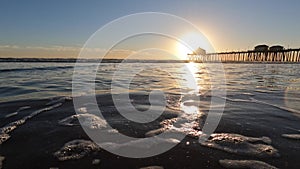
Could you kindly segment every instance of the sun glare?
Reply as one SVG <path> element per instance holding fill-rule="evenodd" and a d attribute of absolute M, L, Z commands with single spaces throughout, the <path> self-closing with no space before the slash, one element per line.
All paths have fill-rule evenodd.
<path fill-rule="evenodd" d="M 199 48 L 199 47 L 206 50 L 208 49 L 211 50 L 209 44 L 209 43 L 205 37 L 201 34 L 193 32 L 188 32 L 181 37 L 181 39 L 176 42 L 175 48 L 176 54 L 179 59 L 187 59 L 187 54 L 189 53 L 193 53 L 193 51 Z"/>
<path fill-rule="evenodd" d="M 190 49 L 186 46 L 180 42 L 177 42 L 176 47 L 177 52 L 176 50 L 177 57 L 180 59 L 184 59 L 183 60 L 187 59 L 187 55 L 188 53 L 192 53 L 192 50 Z"/>

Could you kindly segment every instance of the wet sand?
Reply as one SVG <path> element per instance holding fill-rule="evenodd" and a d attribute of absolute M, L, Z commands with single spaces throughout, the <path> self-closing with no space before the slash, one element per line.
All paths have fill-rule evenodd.
<path fill-rule="evenodd" d="M 257 160 L 278 168 L 283 168 L 298 169 L 300 165 L 299 159 L 300 151 L 300 140 L 282 137 L 283 134 L 299 134 L 299 127 L 300 121 L 299 116 L 294 114 L 269 105 L 262 104 L 258 107 L 254 106 L 250 106 L 242 112 L 236 111 L 226 111 L 226 108 L 220 123 L 215 133 L 220 133 L 222 136 L 214 140 L 210 138 L 213 144 L 219 147 L 201 145 L 195 137 L 188 136 L 172 149 L 162 154 L 152 157 L 140 159 L 134 159 L 122 157 L 112 154 L 100 148 L 98 149 L 89 151 L 80 158 L 61 161 L 55 154 L 67 143 L 74 140 L 91 140 L 79 125 L 70 126 L 62 125 L 61 120 L 76 114 L 71 99 L 60 99 L 56 102 L 49 103 L 51 99 L 41 100 L 31 100 L 3 103 L 0 104 L 0 121 L 1 127 L 28 116 L 33 112 L 58 103 L 62 104 L 50 110 L 46 110 L 29 119 L 23 124 L 16 127 L 15 129 L 8 133 L 11 137 L 0 145 L 0 156 L 6 157 L 2 162 L 2 168 L 16 169 L 19 168 L 53 168 L 68 169 L 83 168 L 126 168 L 130 169 L 141 168 L 151 166 L 159 166 L 166 169 L 170 168 L 179 169 L 186 168 L 190 169 L 209 168 L 218 168 L 231 167 L 223 163 L 229 162 L 219 160 Z M 135 123 L 129 123 L 128 128 L 124 127 L 124 121 L 117 123 L 111 123 L 114 128 L 119 129 L 118 131 L 129 136 L 144 137 L 146 133 L 163 127 L 160 122 L 164 120 L 176 118 L 176 111 L 169 110 L 173 113 L 168 113 L 147 125 L 139 125 Z M 260 154 L 268 154 L 262 156 L 248 152 L 249 145 L 255 148 L 256 145 L 263 145 L 270 146 L 278 151 L 278 155 L 270 154 L 269 150 L 262 151 Z M 97 99 L 104 109 L 112 104 L 110 95 L 99 95 Z M 105 117 L 109 119 L 121 118 L 117 111 L 112 111 Z M 271 142 L 259 140 L 252 142 L 248 142 L 249 137 L 259 138 L 264 137 L 268 137 Z M 238 106 L 242 104 L 237 101 L 227 100 L 226 107 Z M 12 114 L 21 107 L 29 106 L 31 107 L 20 111 L 16 114 Z M 241 134 L 234 140 L 232 136 L 224 133 Z M 246 164 L 239 161 L 237 165 L 241 167 Z M 74 148 L 75 153 L 83 150 Z M 241 151 L 234 151 L 237 149 L 241 149 Z M 262 163 L 257 163 L 259 167 Z"/>

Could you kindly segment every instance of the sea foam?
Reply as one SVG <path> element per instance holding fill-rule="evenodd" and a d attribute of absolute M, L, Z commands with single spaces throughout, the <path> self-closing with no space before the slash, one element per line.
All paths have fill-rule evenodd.
<path fill-rule="evenodd" d="M 143 167 L 139 169 L 165 169 L 161 166 L 146 166 L 148 167 Z"/>
<path fill-rule="evenodd" d="M 210 138 L 206 141 L 200 144 L 204 146 L 221 150 L 227 152 L 235 154 L 252 156 L 264 158 L 265 157 L 279 157 L 279 155 L 278 150 L 273 147 L 270 145 L 271 141 L 268 137 L 261 137 L 257 138 L 253 137 L 248 137 L 237 134 L 225 133 L 220 133 L 216 134 L 212 134 Z"/>
<path fill-rule="evenodd" d="M 100 150 L 100 148 L 98 145 L 91 141 L 87 140 L 74 140 L 65 144 L 61 149 L 54 153 L 54 156 L 58 158 L 58 160 L 62 161 L 78 159 L 82 158 L 92 152 L 95 152 Z"/>
<path fill-rule="evenodd" d="M 277 169 L 277 168 L 273 166 L 261 161 L 251 160 L 230 160 L 227 159 L 223 160 L 219 160 L 220 165 L 221 165 L 226 168 L 233 169 Z"/>
<path fill-rule="evenodd" d="M 176 144 L 180 143 L 180 141 L 174 138 L 166 138 L 168 139 L 163 138 L 155 137 L 157 138 L 147 139 L 140 139 L 127 142 L 123 143 L 118 143 L 110 142 L 100 143 L 100 145 L 106 147 L 111 147 L 109 148 L 114 149 L 129 148 L 133 148 L 142 149 L 149 150 L 154 147 L 163 145 L 164 144 Z"/>
<path fill-rule="evenodd" d="M 107 126 L 107 122 L 103 119 L 98 116 L 91 114 L 76 114 L 78 115 L 73 115 L 69 117 L 63 119 L 59 121 L 59 124 L 69 126 L 77 126 L 81 124 L 82 125 L 89 128 L 90 129 L 99 129 L 106 128 Z M 80 124 L 79 122 L 80 120 Z"/>
<path fill-rule="evenodd" d="M 24 107 L 20 107 L 16 112 L 10 113 L 5 116 L 5 118 L 7 118 L 18 115 L 19 113 L 20 112 L 24 110 L 32 108 L 29 106 L 22 106 Z"/>
<path fill-rule="evenodd" d="M 37 110 L 32 112 L 32 113 L 27 116 L 23 117 L 23 118 L 12 122 L 8 124 L 1 128 L 0 129 L 0 145 L 9 139 L 10 137 L 9 133 L 16 129 L 18 126 L 22 125 L 28 120 L 41 113 L 45 111 L 48 111 L 58 107 L 62 105 L 62 103 L 56 103 L 56 104 L 40 109 Z"/>
<path fill-rule="evenodd" d="M 299 140 L 300 140 L 300 134 L 282 134 L 282 137 L 290 139 Z"/>

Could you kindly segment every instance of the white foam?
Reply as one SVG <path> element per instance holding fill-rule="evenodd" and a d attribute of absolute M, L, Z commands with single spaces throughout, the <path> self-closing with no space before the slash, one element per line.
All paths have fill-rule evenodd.
<path fill-rule="evenodd" d="M 92 162 L 93 165 L 99 165 L 101 161 L 100 159 L 94 159 Z"/>
<path fill-rule="evenodd" d="M 1 128 L 0 129 L 0 145 L 9 139 L 11 137 L 8 134 L 14 130 L 19 126 L 24 124 L 27 120 L 45 111 L 48 111 L 53 109 L 62 105 L 62 103 L 57 103 L 57 104 L 44 108 L 37 110 L 33 112 L 29 115 L 24 117 L 23 118 L 10 123 Z"/>
<path fill-rule="evenodd" d="M 278 150 L 271 146 L 272 145 L 266 145 L 271 143 L 271 140 L 267 137 L 262 137 L 258 138 L 252 137 L 248 137 L 236 134 L 224 133 L 220 133 L 216 134 L 212 134 L 210 138 L 206 141 L 200 144 L 207 147 L 218 149 L 231 153 L 236 154 L 253 156 L 258 157 L 279 157 L 279 155 Z"/>
<path fill-rule="evenodd" d="M 35 111 L 25 118 L 24 119 L 26 120 L 31 118 L 43 112 L 48 111 L 49 111 L 62 105 L 62 103 L 56 103 L 56 104 L 43 108 Z"/>
<path fill-rule="evenodd" d="M 10 135 L 6 134 L 7 133 L 4 133 L 0 134 L 0 145 L 4 142 L 10 138 Z"/>
<path fill-rule="evenodd" d="M 249 96 L 256 96 L 254 95 L 256 94 L 245 92 L 241 94 Z"/>
<path fill-rule="evenodd" d="M 80 124 L 91 129 L 102 129 L 107 127 L 107 122 L 103 119 L 98 116 L 91 114 L 76 114 L 78 115 L 73 115 L 64 119 L 63 119 L 58 122 L 62 125 L 71 126 L 81 125 Z M 80 120 L 80 123 L 79 122 Z"/>
<path fill-rule="evenodd" d="M 20 107 L 17 111 L 6 115 L 5 118 L 7 118 L 18 115 L 20 111 L 27 110 L 25 109 L 29 109 L 32 107 L 28 106 L 22 106 L 24 107 Z"/>
<path fill-rule="evenodd" d="M 22 106 L 24 107 L 20 107 L 17 111 L 17 112 L 21 111 L 32 108 L 29 106 Z"/>
<path fill-rule="evenodd" d="M 223 160 L 219 160 L 220 165 L 226 168 L 233 169 L 238 169 L 242 168 L 249 169 L 277 169 L 277 168 L 271 165 L 261 161 L 253 160 L 230 160 L 227 159 Z"/>
<path fill-rule="evenodd" d="M 203 134 L 203 132 L 199 130 L 195 130 L 192 126 L 195 126 L 198 125 L 197 122 L 195 122 L 194 123 L 193 122 L 189 124 L 187 123 L 182 124 L 182 127 L 175 127 L 174 126 L 169 130 L 173 132 L 179 132 L 179 133 L 183 133 L 189 136 L 189 137 L 192 137 L 192 138 L 197 138 Z M 192 126 L 190 124 L 192 124 Z M 195 125 L 193 125 L 193 124 L 195 124 Z"/>
<path fill-rule="evenodd" d="M 78 108 L 78 112 L 83 113 L 88 113 L 88 111 L 86 107 L 80 107 L 82 108 Z"/>
<path fill-rule="evenodd" d="M 282 137 L 290 139 L 300 140 L 300 134 L 282 134 Z"/>
<path fill-rule="evenodd" d="M 10 113 L 5 116 L 5 118 L 7 118 L 18 115 L 18 112 L 12 112 L 14 113 Z"/>
<path fill-rule="evenodd" d="M 58 151 L 54 153 L 54 156 L 58 158 L 61 161 L 71 160 L 78 159 L 82 158 L 92 152 L 95 152 L 100 150 L 100 147 L 93 142 L 92 141 L 84 140 L 74 140 L 67 143 Z"/>
<path fill-rule="evenodd" d="M 123 143 L 118 143 L 110 142 L 100 143 L 101 147 L 104 146 L 104 147 L 108 147 L 111 149 L 132 148 L 130 149 L 135 148 L 148 150 L 152 148 L 157 146 L 161 146 L 163 144 L 176 144 L 180 143 L 180 141 L 176 139 L 172 138 L 167 138 L 167 139 L 156 137 L 157 138 L 147 139 L 140 139 L 127 142 Z"/>
<path fill-rule="evenodd" d="M 203 114 L 199 113 L 193 113 L 191 114 L 183 114 L 176 118 L 168 119 L 165 120 L 160 123 L 162 126 L 162 128 L 157 129 L 147 132 L 146 135 L 148 137 L 160 134 L 160 133 L 165 132 L 183 133 L 191 137 L 196 138 L 197 138 L 204 133 L 196 128 L 199 128 L 199 124 L 198 119 L 202 118 Z"/>
<path fill-rule="evenodd" d="M 5 134 L 6 134 L 14 130 L 14 128 L 15 130 L 17 126 L 16 125 L 12 125 L 11 123 L 1 128 L 0 129 L 0 133 Z"/>
<path fill-rule="evenodd" d="M 160 128 L 158 129 L 152 130 L 146 133 L 145 136 L 148 137 L 153 137 L 154 136 L 162 133 L 166 130 L 168 129 L 166 128 Z"/>
<path fill-rule="evenodd" d="M 114 134 L 119 133 L 119 131 L 115 129 L 108 129 L 107 132 L 110 133 Z"/>
<path fill-rule="evenodd" d="M 147 167 L 143 167 L 139 169 L 165 169 L 161 166 L 149 166 Z"/>

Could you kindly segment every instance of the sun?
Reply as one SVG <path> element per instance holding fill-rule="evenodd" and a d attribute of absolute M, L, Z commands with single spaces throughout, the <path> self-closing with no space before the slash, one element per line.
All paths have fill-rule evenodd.
<path fill-rule="evenodd" d="M 188 47 L 182 43 L 181 42 L 177 42 L 176 45 L 176 54 L 178 58 L 182 60 L 186 60 L 187 59 L 187 55 L 188 53 L 192 53 L 192 50 Z"/>
<path fill-rule="evenodd" d="M 206 50 L 208 49 L 212 51 L 208 39 L 202 34 L 198 32 L 188 32 L 184 34 L 183 34 L 181 38 L 175 42 L 175 50 L 176 56 L 180 59 L 184 60 L 187 59 L 187 54 L 189 53 L 193 53 L 193 51 L 199 48 L 199 47 Z"/>

